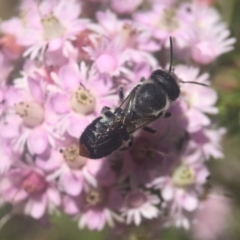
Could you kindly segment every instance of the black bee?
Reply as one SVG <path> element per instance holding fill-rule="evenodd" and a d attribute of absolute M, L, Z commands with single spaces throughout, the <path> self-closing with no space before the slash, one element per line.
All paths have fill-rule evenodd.
<path fill-rule="evenodd" d="M 159 118 L 160 116 L 167 117 L 171 115 L 167 111 L 171 103 L 175 101 L 180 96 L 180 91 L 179 82 L 186 83 L 177 78 L 177 76 L 173 73 L 172 66 L 172 39 L 170 36 L 170 45 L 171 61 L 169 71 L 159 70 L 153 71 L 149 78 L 147 79 L 142 78 L 140 83 L 134 88 L 124 100 L 122 89 L 120 87 L 119 96 L 122 102 L 118 108 L 112 109 L 105 107 L 102 110 L 101 116 L 97 118 L 89 125 L 85 129 L 80 138 L 80 155 L 87 158 L 96 159 L 101 158 L 110 154 L 121 147 L 127 142 L 129 146 L 121 149 L 126 149 L 132 145 L 132 136 L 135 131 L 141 128 L 146 131 L 153 133 L 156 131 L 146 126 L 148 124 Z M 196 82 L 187 82 L 191 84 Z M 196 83 L 205 86 L 204 84 Z"/>

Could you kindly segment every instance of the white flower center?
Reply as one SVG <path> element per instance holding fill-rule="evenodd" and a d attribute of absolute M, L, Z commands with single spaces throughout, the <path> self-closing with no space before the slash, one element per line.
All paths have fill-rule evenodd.
<path fill-rule="evenodd" d="M 44 118 L 44 111 L 43 106 L 36 102 L 22 102 L 15 104 L 14 107 L 13 107 L 17 115 L 18 115 L 22 118 L 24 125 L 30 128 L 33 128 L 39 125 L 43 122 Z"/>
<path fill-rule="evenodd" d="M 73 144 L 62 150 L 61 151 L 61 152 L 67 164 L 72 168 L 80 168 L 84 166 L 88 160 L 89 159 L 80 156 L 79 153 L 79 148 L 77 144 Z"/>
<path fill-rule="evenodd" d="M 172 176 L 172 180 L 174 184 L 175 185 L 179 187 L 186 187 L 193 184 L 195 180 L 195 173 L 193 169 L 188 166 L 184 165 L 180 165 L 174 170 Z"/>
<path fill-rule="evenodd" d="M 70 102 L 72 109 L 76 112 L 85 115 L 89 114 L 93 112 L 95 108 L 95 99 L 91 93 L 87 90 L 80 87 L 79 87 L 77 91 L 72 95 Z"/>
<path fill-rule="evenodd" d="M 44 36 L 46 40 L 50 40 L 58 38 L 64 35 L 65 31 L 64 27 L 61 24 L 56 17 L 52 14 L 45 16 L 41 21 L 44 33 Z"/>
<path fill-rule="evenodd" d="M 162 30 L 170 31 L 171 32 L 178 28 L 179 25 L 177 19 L 176 15 L 176 11 L 174 9 L 168 8 L 170 9 L 164 9 L 163 13 L 161 14 L 159 20 L 158 18 L 157 27 L 158 27 Z"/>

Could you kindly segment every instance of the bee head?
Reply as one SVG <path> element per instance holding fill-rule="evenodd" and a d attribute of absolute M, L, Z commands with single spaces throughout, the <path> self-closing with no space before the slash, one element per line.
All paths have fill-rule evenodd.
<path fill-rule="evenodd" d="M 170 101 L 174 101 L 179 97 L 180 93 L 180 83 L 189 83 L 201 85 L 207 87 L 209 87 L 208 86 L 202 83 L 195 82 L 191 81 L 184 81 L 178 78 L 176 74 L 175 75 L 174 70 L 172 66 L 173 62 L 173 44 L 172 37 L 170 37 L 170 62 L 169 69 L 168 71 L 164 70 L 160 70 L 160 69 L 153 71 L 150 77 L 155 83 L 161 85 L 162 88 L 164 89 L 167 96 Z"/>

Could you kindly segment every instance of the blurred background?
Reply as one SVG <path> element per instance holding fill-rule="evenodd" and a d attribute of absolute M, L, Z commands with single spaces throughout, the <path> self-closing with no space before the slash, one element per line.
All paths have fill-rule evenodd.
<path fill-rule="evenodd" d="M 219 59 L 212 68 L 211 72 L 214 88 L 219 92 L 219 97 L 218 106 L 220 110 L 220 114 L 215 119 L 218 124 L 227 128 L 227 133 L 224 138 L 223 145 L 225 156 L 225 160 L 214 161 L 210 161 L 210 170 L 212 173 L 210 181 L 210 188 L 221 188 L 221 191 L 212 192 L 213 205 L 220 204 L 219 208 L 221 211 L 221 204 L 229 204 L 232 206 L 227 211 L 228 217 L 221 222 L 218 218 L 218 207 L 213 212 L 212 221 L 216 220 L 215 224 L 222 224 L 225 231 L 225 235 L 215 238 L 219 240 L 240 240 L 240 0 L 211 0 L 221 13 L 223 20 L 227 22 L 233 36 L 237 38 L 237 42 L 235 46 L 235 50 L 225 55 Z M 26 240 L 61 240 L 65 239 L 72 240 L 97 240 L 106 239 L 107 235 L 107 230 L 100 232 L 90 232 L 86 230 L 79 230 L 74 222 L 65 216 L 53 216 L 51 226 L 45 223 L 41 226 L 38 222 L 26 217 L 18 216 L 11 219 L 3 228 L 0 233 L 0 240 L 13 240 L 17 239 Z M 0 0 L 0 18 L 4 20 L 16 14 L 18 1 L 16 0 Z M 158 237 L 162 240 L 174 239 L 181 240 L 194 239 L 190 233 L 183 230 L 168 229 Z M 0 209 L 0 218 L 9 210 L 7 209 Z M 130 237 L 126 240 L 145 240 L 145 239 L 134 237 Z M 142 229 L 135 229 L 141 233 Z"/>

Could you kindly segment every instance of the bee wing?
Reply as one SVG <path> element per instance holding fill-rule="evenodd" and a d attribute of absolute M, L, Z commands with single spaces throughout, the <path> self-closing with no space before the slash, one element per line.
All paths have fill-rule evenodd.
<path fill-rule="evenodd" d="M 120 105 L 119 108 L 121 108 L 125 114 L 129 114 L 132 110 L 132 106 L 134 105 L 134 99 L 136 95 L 136 93 L 138 89 L 141 85 L 140 84 L 136 86 L 135 86 L 131 92 L 129 94 L 123 101 Z"/>
<path fill-rule="evenodd" d="M 129 130 L 129 134 L 131 134 L 140 128 L 146 125 L 159 118 L 159 116 L 156 117 L 150 116 L 145 117 L 139 116 L 135 114 L 135 116 L 133 115 L 131 119 L 132 126 L 135 126 L 130 129 Z"/>
<path fill-rule="evenodd" d="M 117 121 L 123 122 L 123 120 L 127 118 L 131 118 L 131 116 L 130 116 L 132 112 L 132 107 L 134 103 L 134 97 L 135 99 L 137 89 L 141 86 L 139 85 L 137 85 L 129 94 L 123 101 L 118 108 L 116 108 L 113 114 L 118 115 L 118 118 L 112 120 L 105 132 L 106 133 L 110 131 L 110 129 L 113 129 L 116 122 Z M 100 135 L 99 137 L 101 137 Z M 104 133 L 103 134 L 104 136 Z"/>

